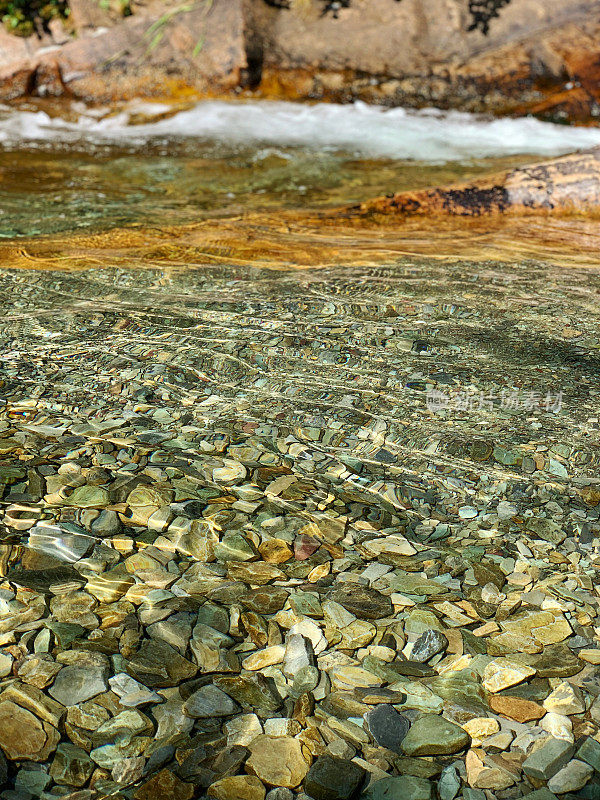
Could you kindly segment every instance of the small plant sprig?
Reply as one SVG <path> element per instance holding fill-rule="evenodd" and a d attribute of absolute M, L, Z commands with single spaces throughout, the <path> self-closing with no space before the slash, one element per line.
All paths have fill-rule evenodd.
<path fill-rule="evenodd" d="M 55 18 L 66 20 L 69 14 L 68 4 L 66 0 L 0 0 L 0 15 L 5 28 L 10 32 L 16 35 L 26 37 L 35 33 L 41 35 L 48 30 L 48 23 Z"/>

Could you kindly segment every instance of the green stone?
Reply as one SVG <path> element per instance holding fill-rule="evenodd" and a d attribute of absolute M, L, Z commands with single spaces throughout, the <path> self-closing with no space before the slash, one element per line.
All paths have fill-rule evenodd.
<path fill-rule="evenodd" d="M 110 504 L 110 496 L 107 490 L 98 486 L 85 485 L 76 488 L 70 496 L 64 501 L 64 505 L 81 508 L 101 508 Z"/>
<path fill-rule="evenodd" d="M 552 520 L 544 518 L 531 518 L 526 523 L 526 531 L 536 537 L 545 540 L 555 545 L 562 543 L 566 537 L 566 533 L 562 531 L 559 525 Z"/>
<path fill-rule="evenodd" d="M 428 780 L 418 777 L 406 775 L 384 778 L 373 783 L 361 797 L 365 800 L 431 800 L 432 796 L 432 785 Z"/>
<path fill-rule="evenodd" d="M 417 681 L 403 682 L 400 689 L 405 694 L 406 698 L 403 702 L 398 704 L 404 708 L 416 709 L 426 713 L 431 713 L 436 714 L 442 711 L 444 704 L 443 699 L 432 691 L 429 687 Z"/>
<path fill-rule="evenodd" d="M 600 800 L 600 782 L 597 777 L 577 792 L 577 800 Z M 554 800 L 556 797 L 549 792 L 548 796 L 540 798 L 540 800 Z M 537 798 L 533 799 L 537 800 Z"/>
<path fill-rule="evenodd" d="M 290 606 L 297 616 L 306 616 L 314 618 L 323 618 L 323 610 L 318 597 L 311 593 L 305 592 L 296 592 L 290 596 Z"/>
<path fill-rule="evenodd" d="M 83 786 L 87 781 L 91 775 L 94 769 L 94 763 L 90 758 L 85 750 L 72 744 L 64 742 L 58 745 L 54 759 L 51 766 L 50 773 L 53 780 L 58 784 L 77 787 Z"/>
<path fill-rule="evenodd" d="M 401 573 L 393 576 L 389 582 L 390 587 L 396 592 L 408 595 L 413 595 L 425 597 L 429 597 L 447 593 L 448 590 L 440 584 L 426 579 L 419 574 L 405 573 Z"/>
<path fill-rule="evenodd" d="M 537 779 L 546 781 L 553 777 L 571 758 L 575 749 L 575 745 L 563 740 L 550 738 L 545 744 L 531 754 L 523 763 L 522 768 L 525 774 Z"/>
<path fill-rule="evenodd" d="M 499 692 L 500 695 L 508 695 L 512 697 L 517 697 L 535 702 L 542 702 L 549 695 L 551 691 L 549 683 L 547 679 L 534 678 L 530 682 L 515 686 L 510 687 Z"/>
<path fill-rule="evenodd" d="M 463 728 L 437 715 L 431 714 L 422 714 L 412 725 L 402 743 L 402 748 L 407 756 L 421 756 L 454 754 L 470 744 L 470 737 Z"/>
<path fill-rule="evenodd" d="M 198 609 L 197 623 L 201 623 L 222 633 L 227 634 L 229 630 L 229 615 L 226 609 L 220 606 L 207 602 Z"/>
<path fill-rule="evenodd" d="M 53 634 L 58 644 L 61 649 L 66 649 L 77 639 L 83 636 L 88 631 L 83 627 L 74 623 L 63 623 L 50 620 L 44 620 L 44 624 Z"/>
<path fill-rule="evenodd" d="M 38 767 L 33 769 L 21 769 L 17 774 L 15 780 L 15 788 L 19 796 L 22 796 L 20 790 L 22 790 L 28 794 L 26 796 L 40 797 L 48 785 L 51 781 L 51 776 Z M 71 784 L 74 785 L 82 785 L 80 784 Z"/>
<path fill-rule="evenodd" d="M 474 705 L 484 712 L 489 710 L 486 699 L 487 695 L 476 673 L 468 668 L 460 671 L 446 673 L 425 681 L 426 685 L 436 694 L 445 700 L 460 704 Z"/>
<path fill-rule="evenodd" d="M 570 649 L 568 646 L 562 643 L 545 646 L 543 653 L 529 657 L 527 661 L 530 665 L 536 669 L 538 677 L 543 678 L 551 678 L 570 677 L 577 674 L 582 671 L 584 665 Z"/>
<path fill-rule="evenodd" d="M 197 666 L 185 658 L 176 650 L 164 642 L 157 640 L 148 640 L 143 642 L 139 650 L 127 663 L 127 673 L 146 686 L 164 688 L 178 685 L 181 681 L 193 678 L 199 670 Z"/>
<path fill-rule="evenodd" d="M 214 554 L 216 559 L 223 562 L 230 561 L 238 561 L 242 562 L 251 560 L 257 556 L 256 550 L 244 536 L 238 533 L 233 532 L 225 534 L 223 538 L 214 548 Z"/>
<path fill-rule="evenodd" d="M 587 737 L 577 751 L 576 758 L 584 761 L 594 768 L 598 772 L 600 772 L 600 743 L 591 737 Z"/>
<path fill-rule="evenodd" d="M 394 759 L 394 764 L 396 768 L 401 775 L 408 775 L 428 779 L 433 778 L 440 774 L 442 769 L 441 765 L 434 761 L 430 761 L 418 758 L 413 758 L 406 756 L 402 756 Z"/>
<path fill-rule="evenodd" d="M 486 795 L 483 790 L 470 788 L 464 788 L 463 791 L 463 800 L 487 800 Z"/>
<path fill-rule="evenodd" d="M 435 674 L 436 671 L 424 664 L 407 660 L 405 661 L 398 660 L 391 662 L 386 662 L 374 656 L 370 655 L 363 660 L 362 665 L 364 669 L 376 675 L 389 683 L 393 683 L 406 677 L 413 678 L 429 677 Z"/>
<path fill-rule="evenodd" d="M 244 708 L 249 708 L 260 714 L 268 714 L 279 709 L 282 705 L 282 700 L 273 682 L 268 680 L 260 674 L 254 675 L 223 675 L 215 678 L 214 683 L 223 691 L 239 703 Z"/>
<path fill-rule="evenodd" d="M 493 451 L 493 455 L 496 461 L 506 466 L 516 466 L 521 461 L 522 457 L 517 453 L 513 451 L 507 450 L 499 446 L 495 446 Z"/>
<path fill-rule="evenodd" d="M 486 641 L 485 637 L 477 637 L 469 631 L 465 629 L 461 629 L 461 634 L 463 641 L 464 653 L 472 656 L 479 655 L 485 655 L 487 651 Z"/>
<path fill-rule="evenodd" d="M 534 791 L 524 796 L 524 800 L 558 800 L 557 796 L 545 787 Z M 582 790 L 578 793 L 578 797 L 583 798 L 586 796 L 583 794 L 584 790 Z"/>
<path fill-rule="evenodd" d="M 13 483 L 17 480 L 26 477 L 26 469 L 7 465 L 0 465 L 0 484 L 9 484 Z"/>
<path fill-rule="evenodd" d="M 439 618 L 432 612 L 426 609 L 417 608 L 409 612 L 405 621 L 405 633 L 412 634 L 418 637 L 422 635 L 426 630 L 431 629 L 439 631 L 443 633 L 445 628 Z"/>
<path fill-rule="evenodd" d="M 317 667 L 304 665 L 300 668 L 294 676 L 291 691 L 291 697 L 298 698 L 303 694 L 313 691 L 319 683 L 320 677 L 320 673 Z"/>

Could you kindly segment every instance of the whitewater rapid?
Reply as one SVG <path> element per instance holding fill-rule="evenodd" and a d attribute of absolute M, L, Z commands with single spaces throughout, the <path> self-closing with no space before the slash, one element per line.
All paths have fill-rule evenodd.
<path fill-rule="evenodd" d="M 600 128 L 587 128 L 553 124 L 528 117 L 495 119 L 456 111 L 387 109 L 358 102 L 347 105 L 321 103 L 315 105 L 274 101 L 203 101 L 189 109 L 170 114 L 168 105 L 136 102 L 115 113 L 107 109 L 89 109 L 76 105 L 70 111 L 70 120 L 50 116 L 44 111 L 0 108 L 0 146 L 11 149 L 49 143 L 119 145 L 138 148 L 152 141 L 198 140 L 224 146 L 273 146 L 350 152 L 361 158 L 381 158 L 438 163 L 523 154 L 549 157 L 600 145 Z M 148 120 L 141 124 L 134 124 L 141 114 Z"/>

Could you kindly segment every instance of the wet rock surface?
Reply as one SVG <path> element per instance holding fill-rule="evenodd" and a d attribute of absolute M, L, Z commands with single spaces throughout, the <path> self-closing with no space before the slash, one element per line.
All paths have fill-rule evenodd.
<path fill-rule="evenodd" d="M 0 30 L 0 94 L 4 100 L 28 96 L 73 96 L 95 102 L 129 99 L 134 96 L 187 97 L 191 95 L 259 91 L 263 96 L 293 99 L 361 100 L 389 105 L 429 106 L 501 113 L 535 113 L 557 120 L 594 120 L 599 116 L 598 67 L 598 36 L 600 24 L 595 3 L 587 0 L 431 0 L 426 4 L 394 0 L 370 0 L 368 8 L 358 0 L 290 0 L 218 0 L 208 3 L 132 3 L 133 15 L 119 20 L 112 7 L 99 6 L 92 0 L 71 0 L 70 32 L 58 25 L 25 40 Z"/>
<path fill-rule="evenodd" d="M 596 359 L 600 343 L 593 295 L 600 289 L 596 270 L 561 272 L 545 265 L 444 264 L 407 260 L 385 268 L 270 273 L 222 267 L 185 272 L 2 272 L 0 474 L 3 507 L 0 564 L 0 799 L 197 798 L 268 800 L 406 797 L 415 800 L 595 799 L 600 775 L 600 641 L 597 633 L 599 516 Z"/>
<path fill-rule="evenodd" d="M 381 214 L 397 214 L 405 216 L 438 214 L 474 217 L 490 214 L 543 212 L 590 211 L 600 206 L 600 149 L 596 147 L 580 153 L 571 154 L 549 161 L 536 163 L 501 174 L 491 176 L 470 184 L 459 184 L 412 192 L 403 192 L 366 202 L 354 208 L 354 213 L 371 216 Z M 538 531 L 539 535 L 550 541 L 563 535 L 558 529 L 542 522 L 543 531 Z M 508 503 L 502 510 L 500 515 L 510 519 L 511 507 Z M 461 516 L 467 520 L 474 510 L 466 506 Z"/>

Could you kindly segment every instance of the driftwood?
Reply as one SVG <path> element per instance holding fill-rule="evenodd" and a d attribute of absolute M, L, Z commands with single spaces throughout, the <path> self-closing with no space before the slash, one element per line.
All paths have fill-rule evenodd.
<path fill-rule="evenodd" d="M 565 156 L 552 160 L 525 166 L 473 182 L 433 188 L 412 192 L 402 192 L 372 200 L 347 209 L 347 213 L 365 216 L 381 214 L 416 215 L 446 214 L 464 216 L 480 216 L 486 214 L 540 212 L 587 212 L 600 208 L 600 147 Z"/>

